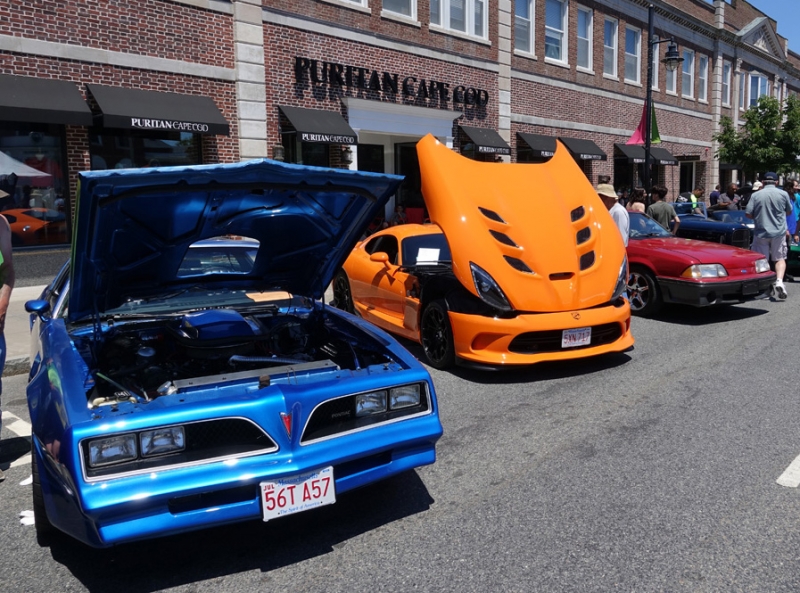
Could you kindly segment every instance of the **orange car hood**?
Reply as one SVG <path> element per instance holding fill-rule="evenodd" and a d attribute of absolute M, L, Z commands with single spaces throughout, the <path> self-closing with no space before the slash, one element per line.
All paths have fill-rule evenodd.
<path fill-rule="evenodd" d="M 446 147 L 429 134 L 417 143 L 423 193 L 430 219 L 442 229 L 448 241 L 453 259 L 453 271 L 461 283 L 477 296 L 470 266 L 472 261 L 490 274 L 503 291 L 514 309 L 524 311 L 550 312 L 582 309 L 606 303 L 611 299 L 626 251 L 619 232 L 607 209 L 582 171 L 559 141 L 554 157 L 542 164 L 484 163 L 465 158 Z M 506 256 L 523 262 L 533 273 L 521 272 L 510 264 Z M 594 252 L 594 263 L 581 271 L 581 256 Z M 589 238 L 578 245 L 578 232 L 588 227 Z M 573 215 L 582 206 L 584 215 L 573 221 Z"/>

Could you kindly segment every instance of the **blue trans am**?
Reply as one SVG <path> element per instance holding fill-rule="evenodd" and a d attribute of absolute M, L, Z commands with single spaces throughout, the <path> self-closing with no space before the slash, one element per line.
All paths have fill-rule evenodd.
<path fill-rule="evenodd" d="M 362 233 L 401 183 L 398 176 L 299 166 L 264 160 L 225 165 L 86 172 L 79 175 L 79 195 L 71 259 L 38 300 L 26 302 L 32 325 L 32 365 L 27 392 L 32 428 L 34 518 L 40 542 L 57 529 L 91 546 L 100 547 L 247 520 L 268 520 L 332 503 L 344 492 L 435 461 L 435 444 L 442 433 L 434 387 L 426 369 L 388 334 L 319 300 Z"/>

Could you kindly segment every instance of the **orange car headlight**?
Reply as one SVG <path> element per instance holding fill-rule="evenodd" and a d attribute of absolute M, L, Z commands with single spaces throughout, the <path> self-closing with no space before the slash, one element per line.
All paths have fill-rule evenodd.
<path fill-rule="evenodd" d="M 471 271 L 476 290 L 480 298 L 485 302 L 491 306 L 504 311 L 512 311 L 511 305 L 502 290 L 492 277 L 484 270 L 474 263 L 470 262 Z"/>

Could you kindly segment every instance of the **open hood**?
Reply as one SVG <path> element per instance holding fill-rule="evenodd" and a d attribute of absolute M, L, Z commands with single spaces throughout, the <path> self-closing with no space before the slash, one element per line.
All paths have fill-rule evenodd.
<path fill-rule="evenodd" d="M 116 308 L 128 299 L 151 297 L 196 285 L 258 291 L 279 290 L 319 299 L 371 220 L 381 211 L 402 180 L 399 176 L 287 164 L 264 159 L 230 164 L 84 172 L 79 175 L 77 211 L 73 238 L 69 319 L 74 320 Z M 217 274 L 186 278 L 177 273 L 190 245 L 220 235 L 258 239 L 260 246 L 252 270 L 245 274 Z"/>
<path fill-rule="evenodd" d="M 583 309 L 611 301 L 626 253 L 620 234 L 611 216 L 580 168 L 559 141 L 553 158 L 542 164 L 512 164 L 479 162 L 460 156 L 428 135 L 417 144 L 422 184 L 422 191 L 431 220 L 441 227 L 449 243 L 455 275 L 466 288 L 478 296 L 470 264 L 474 263 L 491 276 L 515 310 L 545 312 Z"/>

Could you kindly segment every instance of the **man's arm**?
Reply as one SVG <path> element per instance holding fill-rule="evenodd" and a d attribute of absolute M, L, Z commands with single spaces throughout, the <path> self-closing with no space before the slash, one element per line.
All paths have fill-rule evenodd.
<path fill-rule="evenodd" d="M 4 331 L 5 320 L 15 279 L 15 274 L 12 257 L 12 249 L 11 232 L 9 224 L 7 220 L 4 216 L 0 215 L 0 253 L 2 254 L 3 262 L 0 266 L 0 334 Z"/>
<path fill-rule="evenodd" d="M 677 234 L 678 229 L 681 223 L 681 219 L 676 215 L 673 219 L 674 224 L 672 230 L 672 234 Z"/>

